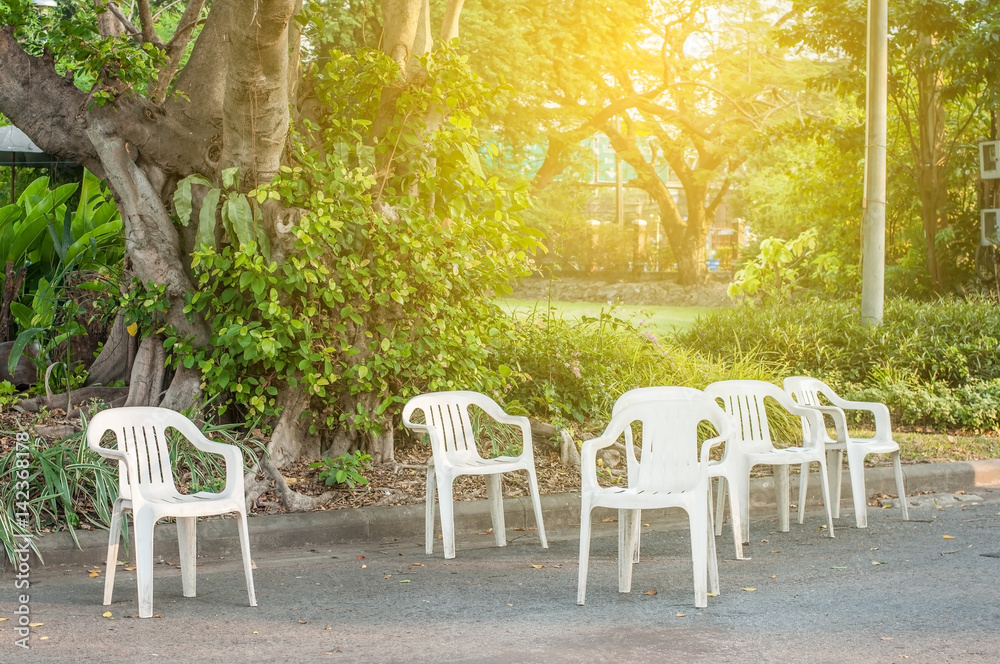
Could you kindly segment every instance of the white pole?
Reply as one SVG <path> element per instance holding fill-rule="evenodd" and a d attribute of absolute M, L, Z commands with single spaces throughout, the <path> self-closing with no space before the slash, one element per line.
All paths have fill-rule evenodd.
<path fill-rule="evenodd" d="M 862 227 L 862 291 L 861 310 L 862 322 L 869 326 L 878 326 L 882 321 L 884 301 L 886 187 L 887 83 L 887 45 L 888 21 L 887 0 L 869 0 L 868 17 L 868 59 L 866 113 L 865 203 Z"/>

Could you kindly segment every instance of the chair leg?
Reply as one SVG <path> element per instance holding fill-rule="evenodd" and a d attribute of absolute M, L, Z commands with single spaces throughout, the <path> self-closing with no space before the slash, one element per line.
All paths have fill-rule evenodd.
<path fill-rule="evenodd" d="M 635 565 L 640 562 L 641 528 L 642 523 L 641 510 L 635 510 L 631 519 L 632 537 L 632 560 Z"/>
<path fill-rule="evenodd" d="M 578 590 L 577 605 L 585 605 L 585 600 L 590 549 L 591 529 L 591 508 L 589 504 L 584 501 L 582 503 L 580 529 L 580 543 L 578 581 Z"/>
<path fill-rule="evenodd" d="M 183 597 L 196 597 L 196 569 L 197 547 L 197 517 L 177 517 L 176 521 L 178 537 L 178 543 L 182 582 Z"/>
<path fill-rule="evenodd" d="M 720 588 L 716 545 L 713 524 L 712 501 L 711 492 L 709 492 L 706 506 L 708 522 L 706 530 L 707 535 L 708 565 L 709 591 L 716 595 L 720 594 Z"/>
<path fill-rule="evenodd" d="M 542 548 L 548 548 L 547 538 L 545 533 L 543 519 L 542 508 L 535 469 L 532 467 L 528 469 L 529 488 L 531 495 L 536 523 L 537 530 Z"/>
<path fill-rule="evenodd" d="M 108 552 L 107 556 L 105 586 L 103 605 L 107 606 L 111 604 L 112 600 L 114 581 L 117 566 L 117 562 L 119 543 L 121 532 L 121 522 L 123 518 L 122 499 L 118 498 L 114 503 L 110 526 Z"/>
<path fill-rule="evenodd" d="M 822 496 L 827 517 L 829 538 L 835 538 L 831 504 L 830 497 L 830 484 L 824 455 L 820 455 L 818 459 L 820 466 L 820 473 Z"/>
<path fill-rule="evenodd" d="M 907 503 L 903 475 L 900 463 L 900 453 L 897 451 L 892 453 L 892 459 L 898 495 L 902 511 L 903 519 L 907 521 L 909 520 L 908 508 Z"/>
<path fill-rule="evenodd" d="M 636 544 L 634 524 L 640 520 L 635 510 L 619 509 L 619 540 L 618 555 L 619 577 L 619 592 L 626 593 L 631 591 L 632 576 L 634 553 Z"/>
<path fill-rule="evenodd" d="M 724 475 L 717 478 L 718 484 L 718 488 L 716 500 L 715 512 L 716 516 L 715 521 L 715 534 L 721 537 L 723 527 L 725 504 L 725 498 L 727 491 L 727 483 Z M 731 506 L 731 518 L 735 526 L 736 520 Z M 728 493 L 732 496 L 732 490 Z M 710 480 L 710 488 L 711 486 L 711 478 Z"/>
<path fill-rule="evenodd" d="M 809 474 L 809 463 L 800 463 L 799 488 L 799 494 L 797 511 L 798 517 L 798 522 L 800 525 L 804 523 L 805 507 L 807 497 Z"/>
<path fill-rule="evenodd" d="M 150 618 L 153 614 L 152 608 L 153 586 L 153 541 L 155 521 L 152 515 L 142 510 L 133 513 L 133 518 L 137 575 L 137 585 L 139 612 L 139 618 Z"/>
<path fill-rule="evenodd" d="M 501 473 L 486 475 L 487 494 L 490 505 L 491 519 L 495 538 L 496 546 L 501 547 L 506 546 L 506 539 L 505 520 L 501 481 Z"/>
<path fill-rule="evenodd" d="M 743 544 L 743 534 L 745 530 L 743 516 L 744 509 L 740 502 L 740 496 L 738 492 L 729 491 L 729 499 L 730 511 L 736 559 L 739 560 L 750 560 L 744 555 Z M 716 529 L 717 534 L 721 529 L 717 524 Z M 724 478 L 720 478 L 720 483 L 724 481 Z M 721 508 L 718 513 L 721 515 Z"/>
<path fill-rule="evenodd" d="M 253 566 L 250 551 L 247 517 L 245 512 L 241 512 L 237 521 L 238 531 L 240 540 L 243 564 L 245 573 L 249 604 L 252 608 L 257 606 L 252 569 Z"/>
<path fill-rule="evenodd" d="M 704 536 L 708 531 L 708 521 L 706 512 L 707 504 L 703 505 L 698 501 L 694 505 L 688 506 L 689 524 L 693 566 L 695 601 L 696 608 L 707 608 L 708 546 L 708 538 Z"/>
<path fill-rule="evenodd" d="M 852 495 L 856 520 L 856 528 L 867 528 L 867 495 L 863 452 L 852 449 L 850 443 L 847 451 L 849 471 L 851 479 Z"/>
<path fill-rule="evenodd" d="M 428 465 L 426 476 L 425 522 L 425 551 L 426 555 L 433 555 L 434 531 L 435 503 L 436 484 L 435 479 L 435 470 L 433 465 Z"/>
<path fill-rule="evenodd" d="M 789 473 L 787 464 L 780 464 L 773 466 L 775 494 L 778 511 L 778 528 L 780 532 L 789 532 L 790 528 L 790 507 L 789 484 Z"/>
<path fill-rule="evenodd" d="M 437 476 L 437 490 L 439 498 L 439 507 L 444 547 L 444 555 L 447 560 L 455 557 L 455 534 L 452 477 L 439 474 Z"/>
<path fill-rule="evenodd" d="M 842 498 L 842 482 L 843 450 L 827 450 L 827 458 L 828 474 L 830 478 L 830 484 L 833 518 L 840 518 L 840 506 Z"/>

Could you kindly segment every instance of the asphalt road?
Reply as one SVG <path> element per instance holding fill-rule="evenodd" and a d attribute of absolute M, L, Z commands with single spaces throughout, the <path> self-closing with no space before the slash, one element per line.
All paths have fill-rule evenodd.
<path fill-rule="evenodd" d="M 425 556 L 418 541 L 279 552 L 255 559 L 258 608 L 248 608 L 239 560 L 200 559 L 197 598 L 182 598 L 179 571 L 168 562 L 157 566 L 153 609 L 161 618 L 138 620 L 134 572 L 120 571 L 113 605 L 101 607 L 103 575 L 92 579 L 84 566 L 30 570 L 31 622 L 30 651 L 15 646 L 15 580 L 4 579 L 0 599 L 0 637 L 0 662 L 313 662 L 742 662 L 1000 662 L 998 584 L 1000 556 L 1000 491 L 983 490 L 962 505 L 911 507 L 911 522 L 901 522 L 898 509 L 870 509 L 869 528 L 857 530 L 847 509 L 838 521 L 835 540 L 818 528 L 826 520 L 814 513 L 788 533 L 776 533 L 774 520 L 753 522 L 748 561 L 734 561 L 729 529 L 718 540 L 722 592 L 704 609 L 694 609 L 688 534 L 657 514 L 644 513 L 643 557 L 635 569 L 632 594 L 617 593 L 615 524 L 596 524 L 586 607 L 576 606 L 578 540 L 576 530 L 550 532 L 550 548 L 542 551 L 532 533 L 512 532 L 507 548 L 494 548 L 492 535 L 465 534 L 454 560 Z"/>

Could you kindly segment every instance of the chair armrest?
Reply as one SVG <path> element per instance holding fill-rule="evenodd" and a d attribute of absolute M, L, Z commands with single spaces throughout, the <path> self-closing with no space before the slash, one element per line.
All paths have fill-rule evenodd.
<path fill-rule="evenodd" d="M 224 457 L 225 462 L 226 476 L 226 487 L 218 495 L 234 493 L 243 493 L 244 487 L 244 466 L 242 450 L 235 445 L 211 441 L 198 431 L 197 435 L 190 434 L 185 436 L 191 444 L 199 450 Z"/>
<path fill-rule="evenodd" d="M 799 405 L 790 399 L 784 406 L 790 413 L 799 415 L 808 420 L 811 440 L 803 440 L 804 447 L 815 447 L 821 449 L 824 447 L 824 435 L 826 430 L 823 415 L 817 407 Z"/>
<path fill-rule="evenodd" d="M 700 454 L 700 463 L 706 467 L 709 461 L 709 456 L 712 448 L 728 440 L 729 436 L 730 435 L 726 434 L 707 439 L 702 444 Z"/>
<path fill-rule="evenodd" d="M 837 405 L 846 410 L 854 410 L 870 412 L 874 416 L 876 432 L 874 437 L 879 440 L 892 440 L 890 412 L 885 404 L 878 402 L 867 402 L 843 400 L 838 398 Z"/>
<path fill-rule="evenodd" d="M 837 434 L 838 441 L 847 441 L 849 436 L 846 418 L 844 411 L 839 406 L 819 405 L 808 405 L 803 407 L 815 409 L 825 416 L 829 416 L 833 421 Z M 823 430 L 825 431 L 825 420 Z"/>
<path fill-rule="evenodd" d="M 592 490 L 598 488 L 596 477 L 596 455 L 598 450 L 609 447 L 615 443 L 617 436 L 603 435 L 596 438 L 585 441 L 582 446 L 580 454 L 581 460 L 581 486 L 582 490 Z"/>

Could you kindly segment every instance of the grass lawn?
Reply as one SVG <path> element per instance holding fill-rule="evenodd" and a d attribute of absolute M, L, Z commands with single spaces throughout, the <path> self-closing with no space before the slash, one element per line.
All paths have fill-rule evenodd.
<path fill-rule="evenodd" d="M 631 319 L 636 323 L 647 321 L 656 335 L 665 335 L 689 327 L 697 316 L 712 311 L 713 307 L 693 307 L 634 305 L 618 305 L 616 315 L 620 318 Z M 542 313 L 550 303 L 557 315 L 567 318 L 579 318 L 583 316 L 599 317 L 602 310 L 608 311 L 609 305 L 598 303 L 551 301 L 541 300 L 535 301 L 512 299 L 499 299 L 498 304 L 506 311 L 525 316 L 536 310 Z"/>

